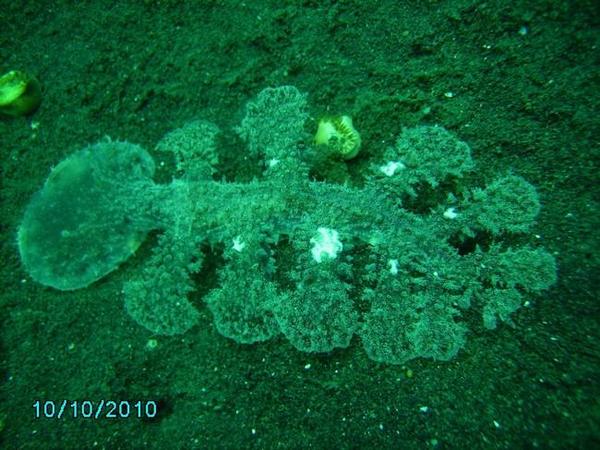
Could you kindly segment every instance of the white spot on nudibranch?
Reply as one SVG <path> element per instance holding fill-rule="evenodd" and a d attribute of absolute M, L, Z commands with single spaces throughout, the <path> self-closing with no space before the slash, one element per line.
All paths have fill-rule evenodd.
<path fill-rule="evenodd" d="M 384 165 L 379 167 L 379 170 L 387 176 L 392 176 L 399 169 L 405 169 L 406 167 L 402 162 L 396 161 L 390 161 Z"/>
<path fill-rule="evenodd" d="M 310 239 L 310 243 L 314 244 L 311 250 L 312 256 L 317 263 L 321 263 L 324 256 L 328 257 L 333 259 L 337 257 L 338 252 L 343 249 L 343 244 L 339 239 L 339 235 L 337 231 L 329 228 L 320 227 L 316 230 L 320 233 L 316 236 Z"/>
<path fill-rule="evenodd" d="M 233 239 L 233 249 L 238 252 L 242 252 L 246 245 L 241 239 L 241 235 L 240 237 L 239 235 Z"/>
<path fill-rule="evenodd" d="M 447 219 L 455 219 L 458 215 L 455 208 L 453 207 L 449 207 L 451 208 L 446 209 L 443 214 L 443 217 Z"/>

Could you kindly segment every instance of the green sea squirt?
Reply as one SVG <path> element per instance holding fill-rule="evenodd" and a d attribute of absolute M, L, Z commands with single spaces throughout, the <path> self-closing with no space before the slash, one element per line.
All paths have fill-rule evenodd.
<path fill-rule="evenodd" d="M 37 110 L 41 103 L 42 99 L 42 89 L 38 80 L 34 77 L 24 72 L 14 70 L 0 76 L 0 116 L 15 117 L 31 115 Z"/>

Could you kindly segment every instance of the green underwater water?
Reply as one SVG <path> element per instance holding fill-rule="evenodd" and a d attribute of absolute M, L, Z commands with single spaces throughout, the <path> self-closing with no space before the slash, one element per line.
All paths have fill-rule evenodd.
<path fill-rule="evenodd" d="M 0 119 L 2 234 L 0 281 L 1 358 L 0 447 L 13 448 L 591 448 L 600 440 L 598 307 L 598 190 L 599 98 L 598 57 L 600 10 L 593 2 L 243 2 L 99 2 L 1 3 L 0 75 L 18 69 L 38 77 L 43 87 L 42 105 L 32 116 Z M 365 175 L 390 153 L 402 131 L 425 125 L 440 125 L 468 144 L 476 166 L 466 177 L 469 186 L 490 186 L 498 179 L 525 180 L 535 186 L 541 207 L 534 224 L 506 238 L 508 247 L 542 247 L 558 266 L 556 285 L 539 277 L 533 293 L 521 288 L 511 318 L 482 322 L 481 314 L 465 308 L 455 321 L 468 331 L 450 358 L 408 358 L 395 365 L 377 361 L 356 335 L 332 350 L 320 353 L 303 352 L 302 337 L 274 335 L 262 343 L 240 344 L 228 338 L 213 316 L 225 299 L 215 293 L 224 281 L 221 272 L 231 253 L 223 242 L 198 242 L 203 268 L 192 271 L 190 300 L 195 320 L 187 332 L 168 337 L 149 330 L 124 305 L 132 283 L 144 272 L 164 237 L 155 229 L 144 239 L 135 225 L 116 239 L 118 268 L 103 267 L 98 276 L 86 274 L 83 289 L 61 291 L 38 284 L 30 276 L 33 260 L 21 262 L 18 235 L 28 203 L 58 163 L 93 142 L 130 141 L 150 151 L 156 165 L 154 180 L 165 186 L 190 167 L 155 147 L 166 134 L 200 118 L 219 125 L 218 156 L 204 175 L 223 183 L 249 183 L 263 177 L 262 148 L 249 153 L 235 128 L 245 119 L 245 105 L 267 86 L 294 85 L 307 96 L 307 118 L 300 148 L 312 152 L 311 138 L 321 117 L 349 114 L 361 136 L 361 152 L 352 160 L 318 159 L 308 175 L 317 182 L 363 192 Z M 284 271 L 297 265 L 293 244 L 282 239 L 271 244 L 279 256 L 275 275 L 282 289 L 294 293 L 298 280 Z M 362 273 L 359 283 L 332 285 L 338 300 L 346 288 L 360 318 L 370 307 L 357 291 L 376 282 Z M 424 183 L 415 199 L 405 198 L 405 208 L 422 216 L 444 199 L 434 196 Z M 451 243 L 464 254 L 474 253 L 475 244 L 493 249 L 493 233 Z M 355 241 L 343 249 L 353 264 L 369 267 L 369 248 Z M 250 297 L 246 275 L 228 280 Z M 367 194 L 354 205 L 377 204 Z M 338 268 L 340 279 L 350 282 L 345 268 Z M 286 133 L 275 124 L 270 127 L 278 137 Z M 295 324 L 287 315 L 278 323 Z"/>

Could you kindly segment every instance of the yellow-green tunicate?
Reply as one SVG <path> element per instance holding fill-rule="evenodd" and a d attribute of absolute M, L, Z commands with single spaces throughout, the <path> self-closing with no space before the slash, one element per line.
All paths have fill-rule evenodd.
<path fill-rule="evenodd" d="M 35 77 L 20 71 L 11 71 L 0 77 L 0 115 L 15 117 L 28 115 L 34 113 L 40 105 L 42 97 L 42 92 L 40 83 Z"/>

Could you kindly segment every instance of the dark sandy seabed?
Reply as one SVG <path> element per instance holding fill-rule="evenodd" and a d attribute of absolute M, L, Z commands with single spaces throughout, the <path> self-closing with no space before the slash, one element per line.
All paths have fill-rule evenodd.
<path fill-rule="evenodd" d="M 180 1 L 0 2 L 0 72 L 20 69 L 38 77 L 45 91 L 41 108 L 31 117 L 0 121 L 1 216 L 0 283 L 1 356 L 0 443 L 1 448 L 123 448 L 397 448 L 600 448 L 599 212 L 600 7 L 596 1 L 387 1 L 245 1 Z M 470 144 L 478 168 L 475 177 L 481 184 L 505 172 L 520 174 L 537 187 L 543 205 L 534 233 L 559 264 L 559 282 L 514 314 L 515 328 L 503 324 L 491 333 L 480 327 L 471 330 L 468 343 L 451 362 L 415 359 L 400 367 L 370 361 L 355 340 L 349 348 L 323 355 L 298 352 L 284 338 L 244 347 L 219 335 L 201 298 L 216 280 L 199 280 L 193 299 L 201 313 L 200 324 L 180 337 L 155 336 L 132 321 L 123 308 L 121 286 L 151 252 L 155 235 L 115 272 L 86 289 L 63 293 L 37 284 L 23 271 L 16 245 L 16 232 L 29 198 L 41 187 L 51 168 L 69 154 L 106 136 L 135 142 L 150 150 L 165 133 L 201 116 L 229 131 L 243 117 L 243 105 L 263 88 L 290 84 L 308 94 L 311 118 L 332 112 L 351 114 L 364 142 L 363 154 L 346 164 L 349 178 L 356 179 L 405 126 L 440 124 Z M 36 418 L 35 402 L 74 400 L 155 400 L 159 413 L 153 418 Z M 239 141 L 233 132 L 225 131 L 218 177 L 250 179 L 256 172 L 238 152 Z M 157 176 L 167 181 L 170 175 L 164 168 Z"/>

